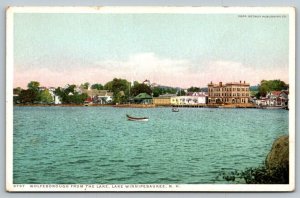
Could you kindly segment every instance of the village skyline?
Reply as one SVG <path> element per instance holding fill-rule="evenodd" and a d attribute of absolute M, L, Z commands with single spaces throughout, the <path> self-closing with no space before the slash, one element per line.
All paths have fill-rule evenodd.
<path fill-rule="evenodd" d="M 199 88 L 208 88 L 208 84 L 212 83 L 214 84 L 218 84 L 221 82 L 225 84 L 228 83 L 235 83 L 244 82 L 250 85 L 250 87 L 256 87 L 260 85 L 261 81 L 263 81 L 276 80 L 274 79 L 262 79 L 259 83 L 255 84 L 252 84 L 243 80 L 243 79 L 236 81 L 227 81 L 229 82 L 221 81 L 211 81 L 207 82 L 207 84 L 203 86 L 195 86 L 191 85 L 187 87 L 178 87 L 169 85 L 161 84 L 156 82 L 152 82 L 151 79 L 145 79 L 141 81 L 135 80 L 134 79 L 130 81 L 128 79 L 116 78 L 112 78 L 112 79 L 108 81 L 103 83 L 97 82 L 81 82 L 76 84 L 74 83 L 69 83 L 62 85 L 46 85 L 39 81 L 35 80 L 31 80 L 24 84 L 24 86 L 14 86 L 14 90 L 16 88 L 27 89 L 30 82 L 38 82 L 40 85 L 40 87 L 50 88 L 53 87 L 57 88 L 60 87 L 62 88 L 67 87 L 71 85 L 74 85 L 78 87 L 82 86 L 86 87 L 86 83 L 88 83 L 88 89 L 92 89 L 93 85 L 99 85 L 103 86 L 114 79 L 120 79 L 128 81 L 128 82 L 130 86 L 134 86 L 134 83 L 146 84 L 151 87 L 168 87 L 177 89 L 181 89 L 186 90 L 192 87 Z M 288 85 L 289 83 L 281 79 L 276 79 L 277 80 L 283 81 L 284 83 Z"/>
<path fill-rule="evenodd" d="M 46 86 L 63 86 L 67 84 L 79 84 L 84 82 L 99 83 L 104 83 L 115 77 L 124 79 L 141 81 L 148 79 L 159 84 L 175 87 L 207 86 L 207 82 L 236 82 L 244 80 L 255 86 L 263 79 L 279 79 L 289 82 L 288 71 L 289 34 L 288 27 L 289 21 L 288 17 L 262 19 L 242 18 L 235 14 L 224 14 L 206 15 L 192 14 L 183 16 L 179 14 L 124 14 L 120 17 L 115 14 L 43 14 L 17 13 L 14 18 L 15 22 L 14 49 L 14 87 L 25 87 L 29 81 L 35 80 Z"/>

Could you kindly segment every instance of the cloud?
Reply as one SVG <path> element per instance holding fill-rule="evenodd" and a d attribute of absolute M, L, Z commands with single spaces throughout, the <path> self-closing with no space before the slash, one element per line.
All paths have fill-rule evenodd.
<path fill-rule="evenodd" d="M 60 66 L 60 69 L 48 67 L 24 69 L 27 66 L 16 67 L 14 74 L 14 87 L 19 86 L 26 87 L 27 83 L 33 80 L 38 81 L 44 86 L 63 86 L 67 84 L 80 84 L 86 82 L 103 84 L 115 78 L 124 78 L 130 81 L 133 80 L 142 81 L 146 79 L 159 84 L 187 88 L 191 86 L 198 86 L 202 87 L 207 85 L 210 81 L 217 82 L 230 82 L 242 80 L 253 84 L 257 84 L 263 79 L 280 79 L 288 82 L 288 74 L 287 67 L 275 68 L 271 70 L 266 68 L 257 68 L 253 66 L 249 66 L 238 62 L 222 60 L 203 62 L 193 62 L 189 60 L 181 59 L 172 59 L 158 56 L 150 52 L 148 53 L 140 53 L 130 56 L 125 60 L 105 60 L 92 63 L 77 63 L 77 66 L 69 69 Z M 63 64 L 68 65 L 69 63 L 67 58 Z"/>
<path fill-rule="evenodd" d="M 239 62 L 227 61 L 212 61 L 207 63 L 206 68 L 202 74 L 202 77 L 208 82 L 212 81 L 217 82 L 236 82 L 243 81 L 250 82 L 250 84 L 255 85 L 259 83 L 263 79 L 269 80 L 274 79 L 280 79 L 288 83 L 288 67 L 260 67 L 245 65 Z"/>

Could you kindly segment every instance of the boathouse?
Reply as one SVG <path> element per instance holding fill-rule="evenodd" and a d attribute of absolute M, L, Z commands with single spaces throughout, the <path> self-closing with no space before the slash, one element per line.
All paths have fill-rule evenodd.
<path fill-rule="evenodd" d="M 138 94 L 138 95 L 134 97 L 134 102 L 140 104 L 151 104 L 153 103 L 153 99 L 152 96 L 148 95 L 150 94 L 145 93 L 142 93 Z"/>

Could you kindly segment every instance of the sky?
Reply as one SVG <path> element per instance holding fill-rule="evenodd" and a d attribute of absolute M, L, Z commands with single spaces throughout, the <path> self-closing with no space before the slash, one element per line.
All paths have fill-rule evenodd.
<path fill-rule="evenodd" d="M 104 84 L 114 78 L 124 78 L 129 81 L 136 80 L 141 82 L 148 78 L 153 83 L 170 86 L 185 88 L 193 86 L 200 87 L 206 87 L 209 82 L 232 82 L 245 81 L 255 86 L 262 80 L 280 79 L 288 83 L 289 31 L 289 17 L 240 17 L 236 14 L 111 14 L 89 13 L 76 14 L 68 13 L 14 13 L 14 87 L 26 88 L 29 81 L 39 81 L 42 86 L 64 86 L 68 84 L 97 83 Z"/>

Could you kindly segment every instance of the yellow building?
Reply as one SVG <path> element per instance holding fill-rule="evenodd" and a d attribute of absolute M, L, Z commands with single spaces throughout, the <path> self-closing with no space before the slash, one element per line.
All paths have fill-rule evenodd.
<path fill-rule="evenodd" d="M 171 97 L 176 96 L 176 94 L 163 94 L 165 95 L 161 95 L 158 97 L 154 97 L 153 100 L 153 104 L 155 104 L 157 106 L 170 106 L 171 104 Z"/>
<path fill-rule="evenodd" d="M 173 96 L 175 97 L 171 97 L 171 105 L 183 105 L 184 103 L 184 102 L 181 98 L 181 96 Z"/>
<path fill-rule="evenodd" d="M 154 98 L 153 99 L 153 104 L 157 105 L 158 106 L 167 106 L 171 105 L 170 98 L 162 98 L 156 97 Z"/>
<path fill-rule="evenodd" d="M 223 84 L 222 82 L 219 82 L 219 84 L 213 84 L 212 82 L 208 84 L 208 103 L 210 104 L 214 104 L 218 103 L 219 104 L 226 103 L 230 104 L 235 103 L 249 103 L 250 95 L 250 88 L 249 90 L 250 84 L 245 82 L 238 82 L 240 83 L 236 82 Z"/>

